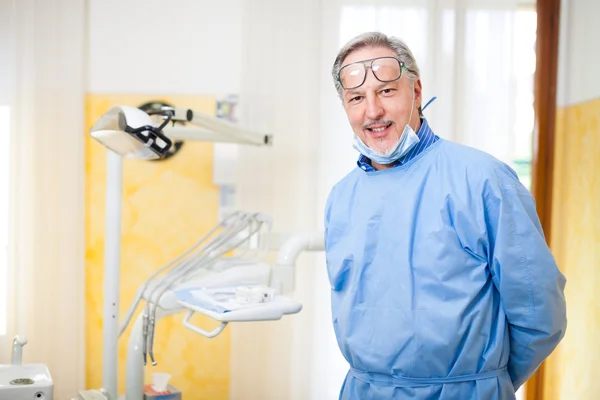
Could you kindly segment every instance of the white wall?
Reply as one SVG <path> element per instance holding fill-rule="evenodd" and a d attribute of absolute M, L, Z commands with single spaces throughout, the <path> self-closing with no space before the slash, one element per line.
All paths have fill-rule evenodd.
<path fill-rule="evenodd" d="M 600 34 L 600 1 L 594 0 L 562 0 L 561 5 L 559 56 L 557 99 L 559 108 L 599 98 L 600 94 L 600 46 L 597 41 Z"/>
<path fill-rule="evenodd" d="M 239 93 L 241 78 L 243 0 L 230 0 L 221 2 L 210 0 L 172 0 L 168 2 L 159 0 L 88 0 L 89 46 L 89 72 L 87 90 L 92 93 L 112 93 L 191 94 L 220 96 L 231 93 Z"/>
<path fill-rule="evenodd" d="M 10 79 L 11 75 L 10 66 L 9 30 L 10 24 L 9 17 L 10 15 L 9 6 L 5 1 L 0 4 L 0 105 L 6 105 L 10 103 Z"/>

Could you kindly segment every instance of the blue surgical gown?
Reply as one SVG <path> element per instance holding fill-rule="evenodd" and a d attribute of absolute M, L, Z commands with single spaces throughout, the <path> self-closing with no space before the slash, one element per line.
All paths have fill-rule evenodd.
<path fill-rule="evenodd" d="M 338 344 L 350 367 L 340 394 L 341 399 L 514 399 L 515 391 L 530 377 L 563 337 L 566 327 L 565 282 L 545 241 L 532 196 L 509 167 L 487 154 L 471 148 L 440 139 L 407 163 L 388 170 L 370 172 L 355 168 L 331 190 L 327 203 L 325 217 L 326 262 L 331 285 L 332 317 Z"/>

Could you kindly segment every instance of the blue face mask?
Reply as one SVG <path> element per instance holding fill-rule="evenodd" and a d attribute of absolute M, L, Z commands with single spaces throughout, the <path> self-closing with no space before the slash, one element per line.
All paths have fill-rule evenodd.
<path fill-rule="evenodd" d="M 372 161 L 382 165 L 394 163 L 408 153 L 420 140 L 412 128 L 407 124 L 404 129 L 400 138 L 392 149 L 384 154 L 377 152 L 365 145 L 357 135 L 354 136 L 353 148 Z"/>
<path fill-rule="evenodd" d="M 377 164 L 391 164 L 399 160 L 404 156 L 419 142 L 419 138 L 413 129 L 407 124 L 406 125 L 396 145 L 384 154 L 381 153 L 370 148 L 356 135 L 354 135 L 354 142 L 351 146 L 361 154 Z"/>

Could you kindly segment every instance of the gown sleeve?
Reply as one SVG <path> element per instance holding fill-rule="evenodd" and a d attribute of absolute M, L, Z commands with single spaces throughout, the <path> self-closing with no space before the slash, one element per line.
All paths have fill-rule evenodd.
<path fill-rule="evenodd" d="M 483 192 L 483 202 L 487 240 L 486 247 L 488 263 L 491 271 L 493 282 L 500 294 L 501 302 L 508 320 L 510 340 L 510 352 L 508 371 L 516 391 L 537 369 L 546 357 L 550 355 L 564 335 L 566 328 L 566 306 L 564 294 L 566 279 L 559 270 L 552 254 L 547 245 L 536 210 L 534 199 L 527 189 L 515 179 L 503 184 L 488 185 Z"/>

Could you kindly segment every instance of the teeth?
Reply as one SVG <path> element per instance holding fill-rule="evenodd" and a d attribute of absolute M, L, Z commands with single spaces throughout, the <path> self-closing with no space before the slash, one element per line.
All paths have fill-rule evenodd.
<path fill-rule="evenodd" d="M 371 130 L 376 133 L 381 132 L 387 128 L 388 127 L 382 127 L 380 128 L 372 128 Z"/>

